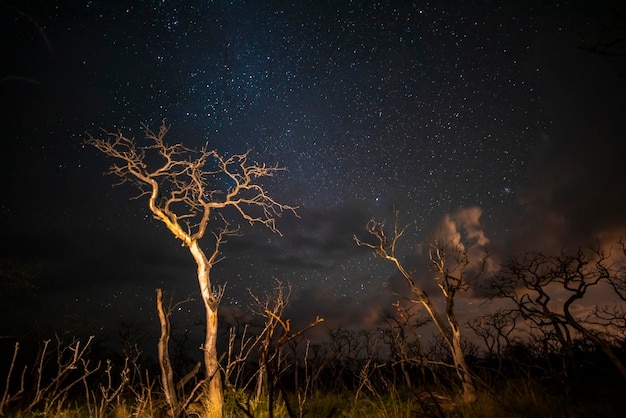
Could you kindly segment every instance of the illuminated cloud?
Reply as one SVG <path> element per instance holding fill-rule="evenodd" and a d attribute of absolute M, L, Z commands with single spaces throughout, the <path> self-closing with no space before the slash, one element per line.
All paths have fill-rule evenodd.
<path fill-rule="evenodd" d="M 435 230 L 434 240 L 442 244 L 451 244 L 460 252 L 467 252 L 469 263 L 468 267 L 470 271 L 476 271 L 482 267 L 485 273 L 492 273 L 497 271 L 497 267 L 493 261 L 489 258 L 488 245 L 490 241 L 487 237 L 480 220 L 482 213 L 481 207 L 473 206 L 475 207 L 461 208 L 443 217 Z"/>

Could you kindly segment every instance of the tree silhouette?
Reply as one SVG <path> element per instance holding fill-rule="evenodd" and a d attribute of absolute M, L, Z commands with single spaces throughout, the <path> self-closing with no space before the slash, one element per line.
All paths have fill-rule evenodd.
<path fill-rule="evenodd" d="M 511 258 L 500 273 L 487 282 L 493 296 L 510 299 L 522 317 L 543 330 L 551 330 L 567 353 L 572 352 L 575 334 L 593 342 L 611 361 L 620 375 L 626 380 L 626 367 L 615 351 L 614 346 L 623 341 L 624 306 L 616 304 L 614 309 L 596 306 L 582 315 L 574 312 L 584 310 L 580 302 L 594 289 L 604 286 L 608 289 L 612 289 L 621 301 L 626 301 L 622 292 L 626 281 L 626 259 L 610 252 L 595 247 L 570 253 L 563 251 L 559 254 L 551 256 L 538 252 L 529 252 L 520 257 Z"/>

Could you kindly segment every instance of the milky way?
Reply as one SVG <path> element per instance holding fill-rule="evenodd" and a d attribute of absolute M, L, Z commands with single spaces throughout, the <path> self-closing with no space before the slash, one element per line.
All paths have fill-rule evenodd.
<path fill-rule="evenodd" d="M 447 8 L 388 5 L 325 6 L 213 5 L 209 7 L 174 5 L 166 1 L 155 6 L 114 9 L 92 5 L 86 9 L 88 20 L 75 23 L 91 33 L 94 25 L 110 29 L 94 35 L 99 45 L 83 57 L 85 70 L 93 73 L 92 86 L 109 104 L 94 123 L 114 123 L 124 128 L 137 126 L 139 120 L 157 122 L 164 117 L 189 141 L 200 143 L 208 139 L 215 147 L 237 153 L 252 147 L 260 158 L 279 162 L 290 169 L 289 183 L 301 204 L 323 209 L 354 200 L 376 203 L 376 199 L 404 196 L 435 212 L 469 204 L 492 205 L 505 199 L 524 173 L 528 152 L 545 128 L 541 116 L 540 69 L 533 63 L 532 48 L 535 41 L 537 18 L 526 11 L 455 6 Z"/>

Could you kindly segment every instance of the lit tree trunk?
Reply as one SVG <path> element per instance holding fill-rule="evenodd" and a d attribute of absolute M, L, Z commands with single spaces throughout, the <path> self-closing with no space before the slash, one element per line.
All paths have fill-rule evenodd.
<path fill-rule="evenodd" d="M 216 345 L 217 339 L 218 322 L 217 320 L 218 316 L 217 305 L 212 308 L 207 308 L 206 317 L 207 322 L 204 352 L 204 358 L 206 371 L 209 380 L 207 386 L 207 395 L 208 399 L 211 404 L 211 417 L 222 417 L 223 396 L 222 383 L 219 367 L 219 363 L 217 355 L 217 349 Z"/>
<path fill-rule="evenodd" d="M 420 287 L 416 285 L 409 272 L 407 272 L 396 257 L 387 255 L 386 258 L 393 262 L 406 280 L 412 293 L 417 296 L 418 300 L 427 311 L 433 322 L 446 342 L 451 354 L 456 372 L 462 384 L 463 396 L 464 401 L 469 403 L 474 402 L 477 398 L 477 393 L 475 384 L 466 362 L 464 353 L 461 344 L 461 331 L 458 322 L 454 313 L 454 293 L 447 292 L 444 287 L 440 286 L 446 300 L 446 316 L 448 325 L 439 314 L 429 297 Z"/>
<path fill-rule="evenodd" d="M 198 266 L 197 271 L 199 287 L 206 314 L 206 327 L 205 342 L 203 346 L 204 360 L 207 381 L 206 392 L 207 397 L 211 405 L 211 415 L 217 417 L 222 417 L 223 395 L 217 348 L 218 322 L 218 308 L 219 300 L 218 295 L 214 295 L 211 288 L 210 275 L 210 268 L 217 260 L 219 245 L 221 241 L 221 235 L 216 237 L 216 247 L 211 259 L 207 258 L 195 239 L 189 247 L 192 255 Z"/>
<path fill-rule="evenodd" d="M 446 296 L 446 312 L 451 331 L 451 351 L 456 371 L 462 385 L 464 401 L 469 403 L 474 402 L 477 398 L 477 392 L 473 377 L 467 364 L 461 343 L 461 330 L 453 310 L 454 304 L 454 300 Z"/>
<path fill-rule="evenodd" d="M 468 403 L 476 401 L 477 397 L 477 391 L 474 380 L 466 361 L 461 342 L 461 328 L 456 318 L 454 306 L 457 291 L 467 289 L 469 283 L 475 281 L 482 272 L 484 267 L 485 259 L 481 260 L 483 264 L 474 278 L 466 278 L 469 261 L 466 247 L 460 242 L 443 244 L 433 244 L 429 253 L 430 260 L 439 276 L 436 280 L 446 302 L 445 312 L 449 329 L 448 340 L 456 371 L 462 385 L 464 401 Z"/>
<path fill-rule="evenodd" d="M 160 288 L 157 291 L 157 308 L 160 324 L 160 337 L 158 343 L 158 358 L 161 371 L 161 382 L 166 400 L 170 408 L 170 415 L 174 417 L 178 416 L 178 412 L 179 406 L 175 389 L 173 373 L 170 361 L 168 347 L 170 335 L 170 330 L 169 315 L 165 311 L 163 307 L 163 294 Z"/>

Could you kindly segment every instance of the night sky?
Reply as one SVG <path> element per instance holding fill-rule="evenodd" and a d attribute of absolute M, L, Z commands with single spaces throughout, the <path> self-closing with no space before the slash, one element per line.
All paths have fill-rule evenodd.
<path fill-rule="evenodd" d="M 103 175 L 111 161 L 84 143 L 87 135 L 119 129 L 128 136 L 142 138 L 142 122 L 157 130 L 163 119 L 171 128 L 167 140 L 198 148 L 207 143 L 226 156 L 251 150 L 251 159 L 288 169 L 263 183 L 267 191 L 282 203 L 298 206 L 299 219 L 287 212 L 276 224 L 284 236 L 242 223 L 243 236 L 230 239 L 212 276 L 215 283 L 227 284 L 222 311 L 246 310 L 248 288 L 259 294 L 272 289 L 275 278 L 294 284 L 289 315 L 298 322 L 323 316 L 328 326 L 372 327 L 406 288 L 393 266 L 354 244 L 353 234 L 366 238 L 364 226 L 371 217 L 392 221 L 395 207 L 405 223 L 416 221 L 400 244 L 401 257 L 428 291 L 432 288 L 426 262 L 417 249 L 451 224 L 441 222 L 448 213 L 461 227 L 478 226 L 496 262 L 526 250 L 557 251 L 599 241 L 603 246 L 626 235 L 626 116 L 625 59 L 589 53 L 578 48 L 582 38 L 594 42 L 622 2 L 374 1 L 9 1 L 0 3 L 2 128 L 1 257 L 35 266 L 37 274 L 28 291 L 13 289 L 2 298 L 4 317 L 0 335 L 43 333 L 52 328 L 72 332 L 114 332 L 120 321 L 143 323 L 156 330 L 155 289 L 161 286 L 175 301 L 198 295 L 194 261 L 162 224 L 152 219 L 145 200 L 129 200 L 136 192 L 131 186 L 112 187 L 118 178 Z M 184 304 L 172 321 L 190 329 L 204 314 L 197 302 Z M 624 36 L 624 30 L 604 34 Z"/>

